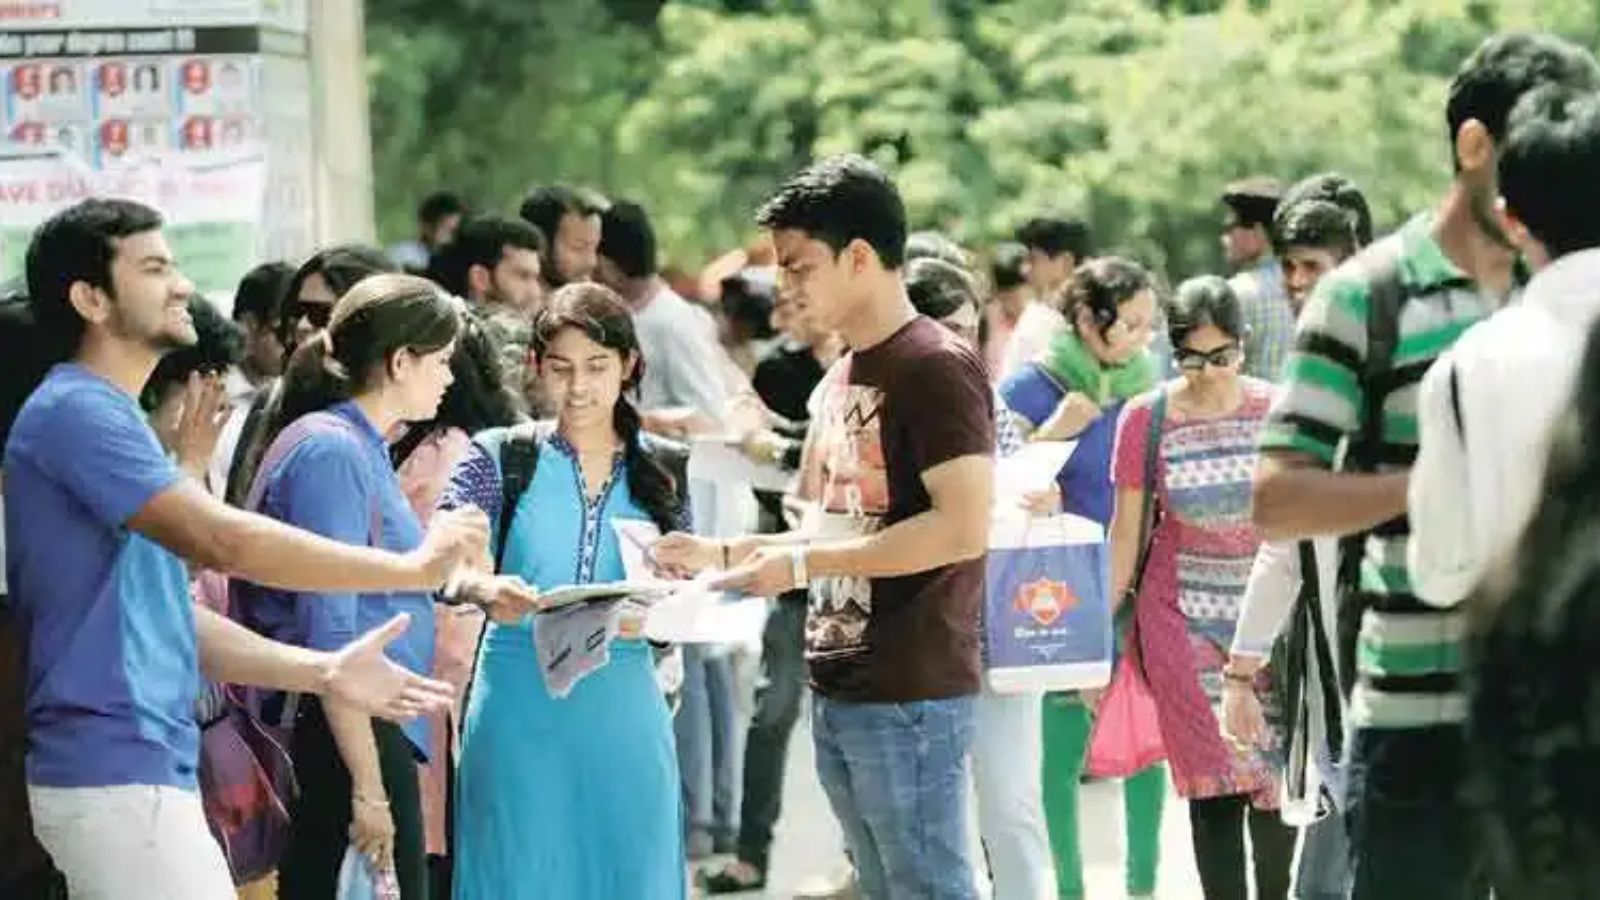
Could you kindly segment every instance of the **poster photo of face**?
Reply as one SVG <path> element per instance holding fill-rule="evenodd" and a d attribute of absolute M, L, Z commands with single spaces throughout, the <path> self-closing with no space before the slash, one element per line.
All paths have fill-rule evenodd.
<path fill-rule="evenodd" d="M 108 119 L 101 122 L 96 132 L 96 160 L 98 164 L 103 165 L 121 160 L 127 156 L 131 148 L 131 125 L 127 119 Z"/>
<path fill-rule="evenodd" d="M 25 148 L 37 148 L 45 146 L 48 132 L 47 127 L 42 121 L 24 121 L 15 122 L 8 131 L 8 139 L 13 146 Z"/>
<path fill-rule="evenodd" d="M 248 113 L 252 106 L 254 75 L 254 64 L 247 58 L 222 55 L 218 56 L 190 58 L 179 64 L 177 71 L 183 89 L 177 93 L 182 113 L 192 115 L 227 116 Z"/>
<path fill-rule="evenodd" d="M 168 83 L 163 61 L 137 58 L 120 58 L 101 61 L 95 68 L 94 108 L 97 115 L 104 118 L 126 118 L 169 115 L 171 110 L 170 93 L 162 88 Z"/>
<path fill-rule="evenodd" d="M 183 121 L 180 131 L 179 147 L 184 152 L 189 153 L 206 152 L 215 149 L 218 128 L 216 119 L 206 116 L 190 116 Z"/>

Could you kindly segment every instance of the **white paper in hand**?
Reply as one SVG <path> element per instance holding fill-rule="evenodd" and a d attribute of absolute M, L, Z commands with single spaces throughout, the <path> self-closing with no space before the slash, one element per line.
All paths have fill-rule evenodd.
<path fill-rule="evenodd" d="M 788 490 L 793 476 L 774 465 L 756 462 L 746 455 L 737 439 L 724 437 L 696 438 L 692 443 L 687 473 L 690 480 L 702 480 L 780 493 Z"/>
<path fill-rule="evenodd" d="M 707 585 L 711 577 L 709 573 L 693 581 L 683 583 L 677 590 L 650 606 L 645 620 L 644 633 L 649 639 L 661 642 L 685 644 L 759 644 L 767 613 L 767 601 L 763 598 L 736 598 L 724 592 L 710 589 Z"/>
<path fill-rule="evenodd" d="M 640 583 L 651 582 L 667 583 L 657 575 L 650 557 L 650 549 L 662 536 L 660 530 L 652 521 L 616 518 L 611 520 L 611 524 L 618 537 L 620 553 L 624 568 L 624 576 L 627 581 Z"/>
<path fill-rule="evenodd" d="M 995 466 L 995 502 L 1002 506 L 1015 506 L 1027 494 L 1047 489 L 1071 457 L 1077 446 L 1077 441 L 1035 442 L 1026 444 L 1013 454 L 997 459 Z"/>

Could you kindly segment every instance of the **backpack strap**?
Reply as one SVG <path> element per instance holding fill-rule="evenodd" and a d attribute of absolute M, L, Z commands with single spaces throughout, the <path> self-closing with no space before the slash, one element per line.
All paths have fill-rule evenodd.
<path fill-rule="evenodd" d="M 501 502 L 496 525 L 496 571 L 502 570 L 512 523 L 518 502 L 533 482 L 542 445 L 554 431 L 554 422 L 536 421 L 516 425 L 506 429 L 498 449 L 498 459 L 501 483 Z"/>
<path fill-rule="evenodd" d="M 1349 457 L 1361 471 L 1375 472 L 1381 459 L 1383 440 L 1382 428 L 1385 401 L 1395 381 L 1393 359 L 1397 345 L 1401 312 L 1408 293 L 1401 276 L 1402 243 L 1399 235 L 1374 245 L 1353 260 L 1363 273 L 1368 289 L 1369 303 L 1366 322 L 1367 346 L 1361 379 L 1365 401 L 1360 432 Z"/>
<path fill-rule="evenodd" d="M 1366 353 L 1360 378 L 1364 400 L 1360 430 L 1347 448 L 1344 471 L 1377 473 L 1383 454 L 1383 417 L 1388 395 L 1395 382 L 1393 359 L 1398 340 L 1400 316 L 1408 291 L 1401 274 L 1402 238 L 1398 234 L 1370 246 L 1351 260 L 1367 284 Z M 1339 605 L 1337 623 L 1341 689 L 1348 696 L 1354 685 L 1360 622 L 1367 605 L 1359 592 L 1360 566 L 1370 529 L 1344 537 L 1339 543 L 1338 578 Z"/>

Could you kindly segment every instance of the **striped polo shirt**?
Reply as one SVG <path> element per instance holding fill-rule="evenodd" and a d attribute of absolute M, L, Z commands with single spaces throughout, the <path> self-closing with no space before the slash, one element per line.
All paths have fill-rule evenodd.
<path fill-rule="evenodd" d="M 1383 404 L 1379 471 L 1405 471 L 1413 464 L 1418 450 L 1417 393 L 1424 373 L 1467 329 L 1500 305 L 1448 259 L 1431 234 L 1432 215 L 1416 216 L 1387 241 L 1400 241 L 1399 276 L 1404 289 L 1387 394 L 1380 397 L 1366 397 L 1362 382 L 1368 340 L 1370 288 L 1361 271 L 1348 263 L 1321 280 L 1300 316 L 1280 398 L 1263 431 L 1262 450 L 1299 452 L 1332 469 L 1348 442 L 1358 439 L 1369 403 Z M 1461 722 L 1465 711 L 1460 681 L 1464 612 L 1431 607 L 1414 596 L 1406 561 L 1410 526 L 1404 517 L 1380 526 L 1365 540 L 1360 576 L 1362 589 L 1372 600 L 1361 624 L 1350 718 L 1356 728 L 1413 728 Z"/>

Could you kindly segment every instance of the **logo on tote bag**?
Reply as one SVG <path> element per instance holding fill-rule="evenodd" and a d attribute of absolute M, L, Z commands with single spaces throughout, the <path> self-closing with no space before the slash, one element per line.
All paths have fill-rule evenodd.
<path fill-rule="evenodd" d="M 1065 614 L 1079 605 L 1079 599 L 1065 583 L 1043 578 L 1021 585 L 1014 601 L 1014 609 L 1029 615 L 1042 626 L 1050 626 Z"/>

